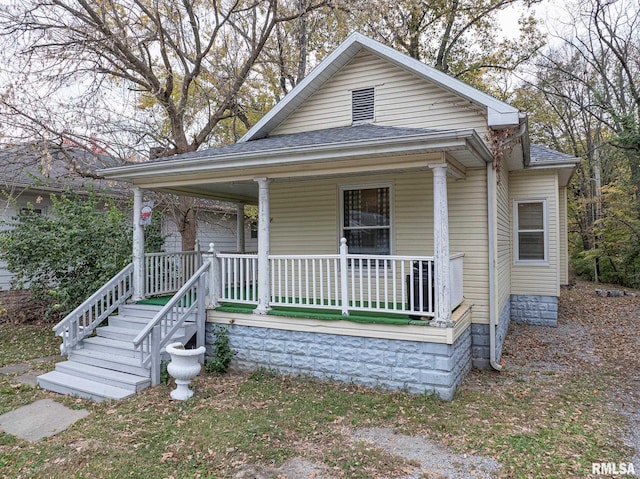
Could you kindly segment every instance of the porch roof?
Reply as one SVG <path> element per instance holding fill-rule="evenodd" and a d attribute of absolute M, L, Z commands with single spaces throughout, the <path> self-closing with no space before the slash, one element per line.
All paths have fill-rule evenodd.
<path fill-rule="evenodd" d="M 469 167 L 481 167 L 490 162 L 493 155 L 474 129 L 442 130 L 393 127 L 365 124 L 268 137 L 119 167 L 104 169 L 99 172 L 107 178 L 128 181 L 141 187 L 174 193 L 239 201 L 255 198 L 256 189 L 253 179 L 258 177 L 283 178 L 339 174 L 347 168 L 352 172 L 398 171 L 426 167 L 431 163 L 441 163 L 447 159 L 459 171 Z M 229 186 L 232 182 L 235 186 L 231 192 Z"/>

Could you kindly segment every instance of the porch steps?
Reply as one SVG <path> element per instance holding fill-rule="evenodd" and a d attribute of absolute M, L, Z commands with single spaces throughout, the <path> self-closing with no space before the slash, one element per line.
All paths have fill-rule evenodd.
<path fill-rule="evenodd" d="M 119 314 L 109 317 L 108 325 L 95 328 L 96 335 L 85 339 L 69 352 L 67 361 L 57 363 L 54 370 L 38 377 L 38 385 L 44 389 L 59 393 L 100 401 L 106 399 L 124 399 L 150 386 L 151 382 L 150 368 L 143 367 L 134 352 L 133 341 L 137 335 L 162 308 L 161 306 L 132 304 L 120 307 Z M 193 322 L 188 322 L 174 334 L 173 339 L 185 343 L 196 333 L 195 316 Z"/>

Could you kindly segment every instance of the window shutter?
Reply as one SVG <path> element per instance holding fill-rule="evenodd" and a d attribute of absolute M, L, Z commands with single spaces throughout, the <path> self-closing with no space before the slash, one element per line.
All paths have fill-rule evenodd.
<path fill-rule="evenodd" d="M 374 87 L 369 88 L 352 91 L 352 123 L 355 124 L 374 121 Z"/>

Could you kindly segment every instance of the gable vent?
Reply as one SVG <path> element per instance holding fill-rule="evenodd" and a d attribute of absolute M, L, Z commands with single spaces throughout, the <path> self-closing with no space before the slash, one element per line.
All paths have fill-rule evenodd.
<path fill-rule="evenodd" d="M 374 87 L 362 89 L 352 91 L 352 123 L 356 124 L 374 121 Z"/>

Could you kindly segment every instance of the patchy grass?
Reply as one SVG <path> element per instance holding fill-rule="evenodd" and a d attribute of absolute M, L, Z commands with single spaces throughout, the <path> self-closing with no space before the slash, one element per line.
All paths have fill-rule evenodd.
<path fill-rule="evenodd" d="M 606 461 L 621 462 L 629 460 L 630 454 L 616 434 L 621 425 L 620 417 L 609 409 L 602 393 L 595 393 L 589 380 L 576 380 L 563 385 L 552 397 L 523 383 L 515 383 L 501 395 L 465 389 L 453 402 L 445 403 L 429 397 L 376 391 L 303 379 L 231 374 L 223 377 L 202 376 L 195 381 L 196 397 L 184 403 L 168 400 L 169 387 L 163 385 L 121 402 L 97 404 L 76 400 L 74 404 L 86 406 L 92 414 L 60 435 L 33 444 L 0 434 L 0 474 L 10 477 L 106 477 L 231 477 L 238 468 L 247 464 L 281 465 L 285 460 L 297 456 L 324 463 L 348 478 L 402 477 L 416 465 L 349 438 L 349 432 L 358 427 L 385 426 L 407 434 L 422 434 L 458 452 L 495 457 L 503 466 L 503 477 L 586 477 L 592 462 Z M 11 393 L 27 402 L 48 394 L 42 391 L 13 389 Z"/>
<path fill-rule="evenodd" d="M 93 403 L 69 398 L 63 399 L 66 405 L 89 408 L 91 415 L 59 435 L 32 444 L 0 433 L 0 477 L 98 478 L 143 477 L 203 478 L 232 477 L 246 465 L 278 466 L 294 456 L 325 464 L 336 478 L 405 477 L 419 465 L 389 454 L 370 444 L 351 440 L 351 432 L 357 428 L 388 427 L 400 433 L 424 436 L 458 453 L 493 457 L 502 464 L 501 478 L 556 478 L 589 477 L 592 462 L 629 462 L 633 453 L 623 440 L 626 424 L 612 400 L 611 390 L 631 374 L 610 360 L 597 341 L 607 328 L 587 340 L 596 341 L 594 349 L 603 359 L 596 367 L 577 361 L 568 351 L 566 364 L 558 364 L 556 369 L 519 369 L 514 365 L 537 362 L 540 344 L 531 342 L 531 352 L 522 341 L 533 341 L 531 331 L 515 327 L 507 354 L 507 367 L 502 373 L 472 371 L 453 402 L 443 402 L 429 396 L 379 391 L 300 378 L 282 377 L 264 369 L 253 374 L 201 375 L 194 382 L 195 398 L 181 403 L 169 400 L 170 385 L 162 385 L 120 402 Z M 5 411 L 43 397 L 62 398 L 37 389 L 14 387 L 7 377 L 0 377 L 0 410 Z M 25 347 L 21 360 L 48 354 L 38 345 Z M 22 326 L 12 326 L 16 337 L 30 338 L 32 333 L 16 331 Z M 618 361 L 623 353 L 615 352 L 611 358 Z"/>
<path fill-rule="evenodd" d="M 36 358 L 49 356 L 59 354 L 59 348 L 60 340 L 52 332 L 50 325 L 46 324 L 0 324 L 0 367 L 5 365 L 27 361 Z"/>

